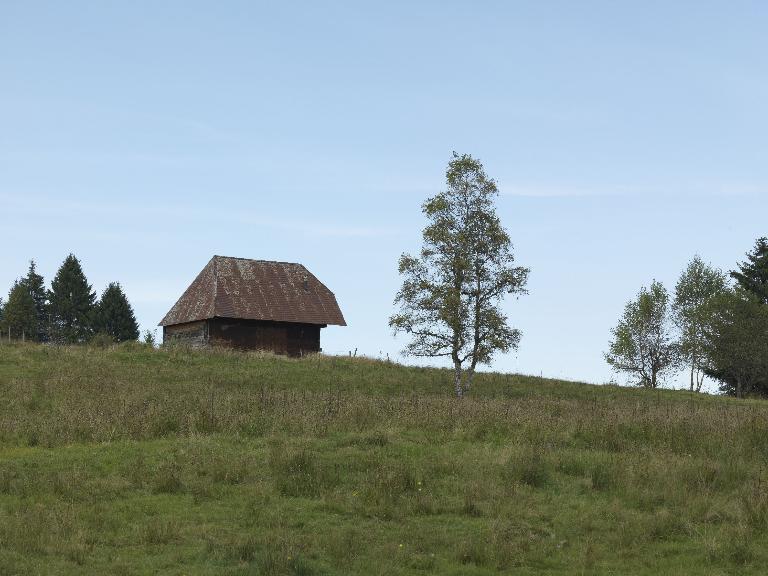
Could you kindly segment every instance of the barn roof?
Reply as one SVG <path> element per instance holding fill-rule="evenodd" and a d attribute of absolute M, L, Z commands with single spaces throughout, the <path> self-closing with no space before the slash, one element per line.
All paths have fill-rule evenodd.
<path fill-rule="evenodd" d="M 172 325 L 217 317 L 286 322 L 347 326 L 333 293 L 301 264 L 218 256 L 214 256 L 161 321 L 160 326 Z"/>

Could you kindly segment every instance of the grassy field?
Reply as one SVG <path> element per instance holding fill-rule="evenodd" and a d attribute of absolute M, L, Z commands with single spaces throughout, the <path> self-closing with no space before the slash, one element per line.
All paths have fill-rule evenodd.
<path fill-rule="evenodd" d="M 765 574 L 768 563 L 768 404 L 683 393 L 594 386 L 502 374 L 479 374 L 471 396 L 459 402 L 451 397 L 450 372 L 361 359 L 322 357 L 293 360 L 256 354 L 154 350 L 138 345 L 101 349 L 2 345 L 0 359 L 0 574 L 296 574 Z"/>

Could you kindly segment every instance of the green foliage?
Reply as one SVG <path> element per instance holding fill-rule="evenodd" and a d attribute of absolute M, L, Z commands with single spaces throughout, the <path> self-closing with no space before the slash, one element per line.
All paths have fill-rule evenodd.
<path fill-rule="evenodd" d="M 93 330 L 109 335 L 115 342 L 133 341 L 138 339 L 139 331 L 134 312 L 119 283 L 112 282 L 105 289 L 93 312 Z"/>
<path fill-rule="evenodd" d="M 705 341 L 705 352 L 708 363 L 707 373 L 721 381 L 721 391 L 740 398 L 748 394 L 768 395 L 768 307 L 752 292 L 738 288 L 724 293 L 710 301 L 707 314 L 709 318 L 704 329 Z"/>
<path fill-rule="evenodd" d="M 49 297 L 52 321 L 51 325 L 52 339 L 60 343 L 83 343 L 88 341 L 93 332 L 93 316 L 96 296 L 86 279 L 79 262 L 75 256 L 71 253 L 63 262 L 52 282 Z"/>
<path fill-rule="evenodd" d="M 706 265 L 700 257 L 696 256 L 688 265 L 676 285 L 675 296 L 672 306 L 673 317 L 680 334 L 680 347 L 681 359 L 690 366 L 690 390 L 700 392 L 703 383 L 704 371 L 708 365 L 704 349 L 705 343 L 705 329 L 711 309 L 709 305 L 712 299 L 724 293 L 727 287 L 726 279 L 722 272 Z"/>
<path fill-rule="evenodd" d="M 155 349 L 130 343 L 107 347 L 0 345 L 0 567 L 0 574 L 329 574 L 414 574 L 764 574 L 768 558 L 766 447 L 768 402 L 707 396 L 678 391 L 594 386 L 498 373 L 478 373 L 476 391 L 459 405 L 446 388 L 452 372 L 356 358 L 319 357 L 291 359 L 256 353 Z"/>
<path fill-rule="evenodd" d="M 515 266 L 511 242 L 496 213 L 494 202 L 498 192 L 495 182 L 486 175 L 480 162 L 468 155 L 454 153 L 446 172 L 447 189 L 426 201 L 421 208 L 429 223 L 423 231 L 423 246 L 418 257 L 402 254 L 399 263 L 399 272 L 405 278 L 395 301 L 400 310 L 389 319 L 395 333 L 403 332 L 412 337 L 404 352 L 412 356 L 450 358 L 455 370 L 454 386 L 457 395 L 461 396 L 469 389 L 477 364 L 489 364 L 494 354 L 517 348 L 521 335 L 519 330 L 511 328 L 500 308 L 501 301 L 506 294 L 524 294 L 529 269 Z M 465 363 L 469 363 L 466 373 L 462 374 Z"/>
<path fill-rule="evenodd" d="M 38 324 L 34 300 L 26 286 L 20 282 L 15 282 L 9 293 L 8 300 L 3 308 L 2 333 L 7 337 L 15 339 L 33 341 L 37 338 Z"/>
<path fill-rule="evenodd" d="M 679 356 L 679 348 L 673 337 L 669 314 L 669 295 L 666 289 L 661 283 L 654 281 L 649 289 L 642 288 L 636 299 L 628 303 L 617 327 L 612 330 L 613 339 L 610 344 L 609 352 L 605 356 L 607 362 L 616 370 L 628 373 L 637 385 L 649 388 L 656 388 L 666 375 L 677 367 Z"/>
<path fill-rule="evenodd" d="M 739 270 L 731 272 L 731 277 L 734 278 L 742 289 L 755 295 L 761 303 L 768 305 L 768 238 L 763 237 L 756 241 L 755 246 L 751 252 L 747 254 L 747 260 L 738 266 Z"/>
<path fill-rule="evenodd" d="M 89 341 L 89 345 L 98 348 L 106 348 L 116 343 L 115 342 L 114 338 L 109 334 L 103 332 L 99 332 L 94 334 Z"/>
<path fill-rule="evenodd" d="M 737 283 L 736 289 L 729 291 L 713 301 L 705 310 L 710 315 L 705 326 L 707 366 L 707 374 L 721 381 L 721 392 L 739 397 L 751 394 L 768 396 L 768 238 L 759 238 L 756 243 L 753 251 L 747 254 L 747 260 L 739 265 L 739 270 L 730 273 Z"/>
<path fill-rule="evenodd" d="M 143 335 L 143 343 L 149 346 L 154 348 L 157 344 L 156 339 L 156 331 L 146 329 Z"/>
<path fill-rule="evenodd" d="M 34 301 L 35 305 L 37 332 L 33 339 L 42 342 L 47 341 L 48 337 L 49 318 L 48 305 L 48 295 L 44 283 L 44 278 L 36 272 L 36 265 L 34 260 L 31 259 L 27 275 L 19 282 L 28 290 Z"/>

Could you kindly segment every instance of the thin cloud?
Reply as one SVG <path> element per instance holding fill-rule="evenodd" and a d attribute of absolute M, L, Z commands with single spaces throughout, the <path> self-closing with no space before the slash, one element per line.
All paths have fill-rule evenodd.
<path fill-rule="evenodd" d="M 154 204 L 128 204 L 117 202 L 107 202 L 102 200 L 93 203 L 41 196 L 0 194 L 0 205 L 8 212 L 27 212 L 39 215 L 43 213 L 61 215 L 118 215 L 122 218 L 130 216 L 141 217 L 148 221 L 178 216 L 179 210 L 177 206 Z M 351 226 L 331 223 L 320 225 L 300 219 L 273 218 L 246 212 L 235 212 L 217 211 L 216 216 L 217 221 L 253 225 L 319 237 L 358 238 L 376 238 L 400 235 L 401 231 L 395 228 L 363 225 Z M 184 210 L 184 220 L 210 221 L 211 212 L 203 208 L 187 206 Z"/>
<path fill-rule="evenodd" d="M 768 185 L 736 183 L 732 184 L 710 183 L 698 185 L 694 184 L 687 184 L 682 186 L 672 183 L 664 185 L 625 185 L 609 187 L 589 188 L 558 186 L 501 186 L 501 196 L 508 196 L 532 198 L 570 198 L 603 197 L 643 197 L 652 196 L 661 197 L 665 196 L 688 197 L 751 197 L 762 196 L 768 193 Z"/>
<path fill-rule="evenodd" d="M 234 221 L 252 225 L 265 226 L 280 230 L 301 233 L 311 236 L 349 238 L 372 238 L 392 236 L 400 234 L 399 230 L 392 228 L 369 226 L 318 225 L 299 220 L 285 220 L 251 216 L 246 214 L 234 217 Z"/>

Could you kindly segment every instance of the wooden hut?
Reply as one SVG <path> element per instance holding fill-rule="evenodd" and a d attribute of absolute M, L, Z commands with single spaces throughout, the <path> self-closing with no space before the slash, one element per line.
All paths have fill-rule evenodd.
<path fill-rule="evenodd" d="M 347 326 L 333 293 L 301 264 L 218 256 L 214 256 L 162 320 L 164 342 L 177 342 L 195 346 L 223 345 L 240 349 L 265 350 L 291 356 L 299 356 L 320 351 L 320 329 L 329 325 Z"/>

